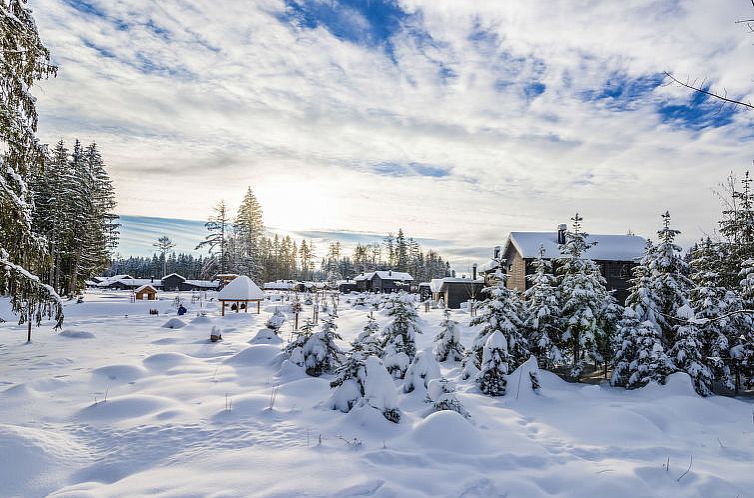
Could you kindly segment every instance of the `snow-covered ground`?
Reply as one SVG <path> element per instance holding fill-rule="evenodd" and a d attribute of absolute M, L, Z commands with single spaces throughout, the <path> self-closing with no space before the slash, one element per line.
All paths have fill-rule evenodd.
<path fill-rule="evenodd" d="M 556 496 L 665 497 L 744 497 L 754 495 L 754 404 L 724 397 L 699 398 L 681 373 L 672 376 L 668 385 L 627 391 L 606 386 L 568 384 L 548 372 L 540 372 L 541 392 L 534 395 L 526 378 L 519 382 L 517 371 L 509 377 L 507 395 L 496 399 L 481 394 L 471 382 L 459 380 L 460 365 L 442 365 L 443 375 L 458 381 L 458 396 L 471 415 L 470 422 L 454 412 L 430 413 L 422 390 L 400 395 L 401 422 L 393 425 L 374 410 L 357 410 L 347 414 L 328 409 L 330 377 L 314 378 L 279 366 L 280 345 L 249 343 L 276 308 L 274 303 L 264 303 L 261 315 L 240 313 L 220 317 L 214 302 L 203 304 L 208 316 L 198 316 L 199 303 L 190 304 L 190 293 L 182 294 L 189 309 L 182 328 L 162 327 L 175 313 L 171 294 L 161 293 L 161 301 L 130 303 L 127 293 L 88 294 L 84 303 L 67 305 L 63 333 L 53 333 L 48 326 L 35 330 L 32 344 L 25 344 L 25 330 L 11 323 L 0 324 L 0 496 L 108 497 L 112 496 L 211 497 L 278 496 L 365 496 L 552 497 Z M 355 337 L 366 323 L 366 309 L 352 309 L 342 296 L 337 325 L 346 342 Z M 443 313 L 422 311 L 419 350 L 430 347 Z M 468 346 L 475 335 L 464 312 L 453 313 L 462 326 L 462 342 Z M 213 325 L 220 328 L 224 340 L 212 344 L 208 339 Z M 285 341 L 291 334 L 290 320 L 280 332 Z M 388 321 L 383 311 L 375 313 L 383 327 Z M 148 308 L 158 308 L 160 315 L 148 315 Z M 5 309 L 0 302 L 0 315 L 9 318 Z"/>

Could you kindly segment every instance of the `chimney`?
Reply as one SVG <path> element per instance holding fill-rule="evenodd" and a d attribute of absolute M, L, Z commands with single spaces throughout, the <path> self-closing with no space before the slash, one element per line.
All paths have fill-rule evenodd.
<path fill-rule="evenodd" d="M 501 254 L 501 246 L 495 246 L 493 252 L 493 259 L 497 260 L 498 259 L 500 258 Z"/>
<path fill-rule="evenodd" d="M 472 266 L 472 280 L 476 280 L 477 278 L 477 265 L 475 262 Z"/>
<path fill-rule="evenodd" d="M 392 276 L 392 270 L 389 270 L 388 275 L 391 276 Z"/>
<path fill-rule="evenodd" d="M 454 279 L 456 276 L 456 272 L 455 270 L 451 270 L 451 275 Z"/>
<path fill-rule="evenodd" d="M 565 224 L 560 224 L 558 225 L 557 236 L 557 240 L 558 244 L 565 244 L 566 242 L 566 237 L 567 225 Z"/>

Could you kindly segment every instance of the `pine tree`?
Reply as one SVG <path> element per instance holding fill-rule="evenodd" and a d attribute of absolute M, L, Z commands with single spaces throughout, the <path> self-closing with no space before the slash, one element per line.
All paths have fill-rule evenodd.
<path fill-rule="evenodd" d="M 0 96 L 0 141 L 4 152 L 0 160 L 0 270 L 0 294 L 10 295 L 11 310 L 19 316 L 19 324 L 28 323 L 27 339 L 31 341 L 31 327 L 33 323 L 40 324 L 43 317 L 53 318 L 59 328 L 63 320 L 62 304 L 55 290 L 41 281 L 34 273 L 44 272 L 49 264 L 46 242 L 34 234 L 32 225 L 33 197 L 28 184 L 32 176 L 43 169 L 47 158 L 47 151 L 36 139 L 37 121 L 36 101 L 30 90 L 36 81 L 56 74 L 57 68 L 49 63 L 50 56 L 40 39 L 31 12 L 22 0 L 4 0 L 0 14 L 0 78 L 2 85 Z"/>
<path fill-rule="evenodd" d="M 376 356 L 369 356 L 366 360 L 366 378 L 364 388 L 365 392 L 364 396 L 366 405 L 380 411 L 387 420 L 394 423 L 399 423 L 401 417 L 401 413 L 398 407 L 397 392 L 392 378 L 384 366 Z"/>
<path fill-rule="evenodd" d="M 395 378 L 404 378 L 406 370 L 416 354 L 415 335 L 421 332 L 417 324 L 418 316 L 411 297 L 404 293 L 399 293 L 390 299 L 390 307 L 388 314 L 392 321 L 384 330 L 383 357 L 385 366 Z"/>
<path fill-rule="evenodd" d="M 559 285 L 562 307 L 563 332 L 561 339 L 569 351 L 572 361 L 571 376 L 577 379 L 581 377 L 587 355 L 591 354 L 593 358 L 598 357 L 597 344 L 597 336 L 604 333 L 600 328 L 600 316 L 610 298 L 605 286 L 605 280 L 595 262 L 585 257 L 584 253 L 595 244 L 587 242 L 588 234 L 581 231 L 581 217 L 577 214 L 571 219 L 573 230 L 566 233 L 566 242 L 560 248 L 563 257 L 558 260 Z"/>
<path fill-rule="evenodd" d="M 441 362 L 450 361 L 461 361 L 464 357 L 465 349 L 460 342 L 460 332 L 457 321 L 451 319 L 451 313 L 449 309 L 445 309 L 443 319 L 440 324 L 441 330 L 434 339 L 435 345 L 434 353 L 436 360 Z"/>
<path fill-rule="evenodd" d="M 367 323 L 361 332 L 352 343 L 353 350 L 363 353 L 365 355 L 382 355 L 382 341 L 380 337 L 378 337 L 379 327 L 371 311 L 367 316 Z"/>
<path fill-rule="evenodd" d="M 262 242 L 265 232 L 262 207 L 249 186 L 237 213 L 234 226 L 239 246 L 239 271 L 257 281 L 262 275 L 263 260 L 262 247 Z"/>
<path fill-rule="evenodd" d="M 160 253 L 162 262 L 163 263 L 162 274 L 163 277 L 167 275 L 167 255 L 176 245 L 167 235 L 163 235 L 157 239 L 157 240 L 152 246 Z"/>
<path fill-rule="evenodd" d="M 337 326 L 334 321 L 334 317 L 327 315 L 324 319 L 320 330 L 312 334 L 303 345 L 302 350 L 304 361 L 304 365 L 307 375 L 318 377 L 324 373 L 331 373 L 337 369 L 341 362 L 342 352 L 335 342 L 336 339 L 342 339 L 337 333 Z"/>
<path fill-rule="evenodd" d="M 480 371 L 477 378 L 477 382 L 482 393 L 492 396 L 501 396 L 505 394 L 507 383 L 507 376 L 511 359 L 509 354 L 505 337 L 499 330 L 495 330 L 486 340 L 483 350 L 483 356 Z"/>
<path fill-rule="evenodd" d="M 524 293 L 526 314 L 525 326 L 528 333 L 531 352 L 537 357 L 538 363 L 542 368 L 548 368 L 563 361 L 560 345 L 560 331 L 561 327 L 560 306 L 557 280 L 552 271 L 552 265 L 550 261 L 544 258 L 544 247 L 541 246 L 538 258 L 533 261 L 534 274 L 527 276 L 531 284 L 530 288 Z"/>
<path fill-rule="evenodd" d="M 455 385 L 446 378 L 442 377 L 429 381 L 427 389 L 427 400 L 433 403 L 432 407 L 434 412 L 446 410 L 454 411 L 466 418 L 471 418 L 470 413 L 465 408 L 455 394 L 456 390 Z"/>
<path fill-rule="evenodd" d="M 703 346 L 701 340 L 701 333 L 695 319 L 694 312 L 687 303 L 678 309 L 676 317 L 683 323 L 675 329 L 675 341 L 668 354 L 679 371 L 686 372 L 690 377 L 698 394 L 705 396 L 710 394 L 713 379 L 713 375 L 703 356 Z"/>
<path fill-rule="evenodd" d="M 622 386 L 631 389 L 642 387 L 651 381 L 664 384 L 666 377 L 674 371 L 674 365 L 667 355 L 661 341 L 659 331 L 648 321 L 640 321 L 632 308 L 626 308 L 622 319 L 619 324 L 618 331 L 614 340 L 616 352 L 614 360 L 615 367 L 613 371 L 612 380 L 613 385 Z"/>
<path fill-rule="evenodd" d="M 368 356 L 359 351 L 352 350 L 347 353 L 345 360 L 338 368 L 335 373 L 335 379 L 330 383 L 330 387 L 335 389 L 330 401 L 330 408 L 344 412 L 348 412 L 364 399 L 367 372 L 366 367 L 366 361 Z"/>
<path fill-rule="evenodd" d="M 204 225 L 210 233 L 206 236 L 205 240 L 196 246 L 197 250 L 207 247 L 210 255 L 210 264 L 205 265 L 203 272 L 205 276 L 210 277 L 212 273 L 226 273 L 228 270 L 228 263 L 227 242 L 230 234 L 229 233 L 230 220 L 225 203 L 222 199 L 214 208 L 214 213 Z"/>
<path fill-rule="evenodd" d="M 529 346 L 524 333 L 524 325 L 521 317 L 522 305 L 517 293 L 506 286 L 506 275 L 499 271 L 495 275 L 495 285 L 484 290 L 488 296 L 482 303 L 476 317 L 472 318 L 470 326 L 482 325 L 472 345 L 472 352 L 475 359 L 477 368 L 481 368 L 484 347 L 489 337 L 496 332 L 500 332 L 506 340 L 506 346 L 510 345 L 510 355 L 513 368 L 522 363 L 530 356 Z"/>

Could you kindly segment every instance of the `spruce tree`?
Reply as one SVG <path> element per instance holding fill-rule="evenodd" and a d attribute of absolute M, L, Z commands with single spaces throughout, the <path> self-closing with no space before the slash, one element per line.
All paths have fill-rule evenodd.
<path fill-rule="evenodd" d="M 495 330 L 486 340 L 483 350 L 483 356 L 480 371 L 477 377 L 477 382 L 482 393 L 492 396 L 501 396 L 505 394 L 507 385 L 507 376 L 510 366 L 511 358 L 508 352 L 505 336 L 498 330 Z"/>
<path fill-rule="evenodd" d="M 621 386 L 631 389 L 642 387 L 651 381 L 664 384 L 667 376 L 675 370 L 672 362 L 667 356 L 658 331 L 653 324 L 647 321 L 640 321 L 632 308 L 626 308 L 614 339 L 615 347 L 614 368 L 612 378 L 613 385 Z"/>
<path fill-rule="evenodd" d="M 205 227 L 209 232 L 204 241 L 197 245 L 196 249 L 208 248 L 209 254 L 212 258 L 208 258 L 203 269 L 204 276 L 208 278 L 217 273 L 226 273 L 228 270 L 228 259 L 227 244 L 230 233 L 230 219 L 225 202 L 222 200 L 214 207 L 214 213 L 205 224 Z"/>
<path fill-rule="evenodd" d="M 349 412 L 355 406 L 364 399 L 365 394 L 366 376 L 366 360 L 368 356 L 359 351 L 352 350 L 345 354 L 345 360 L 337 369 L 335 373 L 335 379 L 330 382 L 330 386 L 334 391 L 329 404 L 331 409 Z"/>
<path fill-rule="evenodd" d="M 412 392 L 418 388 L 423 391 L 426 390 L 429 380 L 441 378 L 440 368 L 431 351 L 425 350 L 417 353 L 406 372 L 404 384 L 404 392 L 408 393 Z"/>
<path fill-rule="evenodd" d="M 331 373 L 335 371 L 342 361 L 342 352 L 335 342 L 336 339 L 340 339 L 334 319 L 331 315 L 327 315 L 324 319 L 320 330 L 312 334 L 302 346 L 302 352 L 307 375 L 317 377 L 325 373 Z"/>
<path fill-rule="evenodd" d="M 257 281 L 262 277 L 263 258 L 262 249 L 262 242 L 265 232 L 265 228 L 263 220 L 263 210 L 252 189 L 248 187 L 237 214 L 234 227 L 239 247 L 239 271 Z"/>
<path fill-rule="evenodd" d="M 696 321 L 694 312 L 688 304 L 685 304 L 678 309 L 676 316 L 682 324 L 676 327 L 674 343 L 668 354 L 678 370 L 686 373 L 690 376 L 697 393 L 703 396 L 710 395 L 712 385 L 713 375 L 704 357 L 703 346 L 701 338 L 702 334 Z"/>
<path fill-rule="evenodd" d="M 440 362 L 451 361 L 460 361 L 464 359 L 465 349 L 460 341 L 460 332 L 457 321 L 451 319 L 451 313 L 449 309 L 445 309 L 443 313 L 443 319 L 440 325 L 441 329 L 434 339 L 435 344 L 434 353 L 436 360 Z"/>
<path fill-rule="evenodd" d="M 494 277 L 496 283 L 491 287 L 484 289 L 488 297 L 481 303 L 477 316 L 470 321 L 471 326 L 482 325 L 472 345 L 472 354 L 475 359 L 477 368 L 481 368 L 484 346 L 491 335 L 499 331 L 506 339 L 506 346 L 509 345 L 512 368 L 524 362 L 530 355 L 528 342 L 524 334 L 524 324 L 521 317 L 522 305 L 517 293 L 506 286 L 506 275 L 498 270 Z"/>
<path fill-rule="evenodd" d="M 572 361 L 571 376 L 577 379 L 581 377 L 587 357 L 598 358 L 597 343 L 598 335 L 606 333 L 600 327 L 601 314 L 611 299 L 605 287 L 605 280 L 595 262 L 585 257 L 584 253 L 595 244 L 587 242 L 588 234 L 581 231 L 581 218 L 577 213 L 572 219 L 572 231 L 566 232 L 566 242 L 560 248 L 563 257 L 558 260 L 559 288 L 562 305 L 563 333 L 561 339 L 568 349 Z"/>
<path fill-rule="evenodd" d="M 544 257 L 545 248 L 541 245 L 538 257 L 533 262 L 534 273 L 527 276 L 531 284 L 524 294 L 525 298 L 525 327 L 528 333 L 531 352 L 537 357 L 538 363 L 542 368 L 548 368 L 563 361 L 560 345 L 560 330 L 562 326 L 560 311 L 560 302 L 558 290 L 557 279 L 552 272 L 552 263 Z"/>
<path fill-rule="evenodd" d="M 63 309 L 59 297 L 52 287 L 43 283 L 35 273 L 44 273 L 49 266 L 49 257 L 45 241 L 34 234 L 32 225 L 33 197 L 28 184 L 33 175 L 43 170 L 47 156 L 46 148 L 38 142 L 36 135 L 38 118 L 35 98 L 30 91 L 36 81 L 56 74 L 57 68 L 50 64 L 50 55 L 40 39 L 31 11 L 22 0 L 5 0 L 0 11 L 0 78 L 2 85 L 0 96 L 0 138 L 3 152 L 0 161 L 0 295 L 10 295 L 11 310 L 19 316 L 19 324 L 28 323 L 27 339 L 31 341 L 31 325 L 40 323 L 44 317 L 52 318 L 59 328 L 63 320 Z"/>
<path fill-rule="evenodd" d="M 404 378 L 406 372 L 416 353 L 415 335 L 421 332 L 417 324 L 418 316 L 411 296 L 401 292 L 392 297 L 389 302 L 390 306 L 388 313 L 391 322 L 384 330 L 383 357 L 385 368 L 396 378 Z"/>
<path fill-rule="evenodd" d="M 367 316 L 367 323 L 360 334 L 355 339 L 352 343 L 352 350 L 362 352 L 365 356 L 372 355 L 382 356 L 382 340 L 379 336 L 379 326 L 371 311 Z"/>

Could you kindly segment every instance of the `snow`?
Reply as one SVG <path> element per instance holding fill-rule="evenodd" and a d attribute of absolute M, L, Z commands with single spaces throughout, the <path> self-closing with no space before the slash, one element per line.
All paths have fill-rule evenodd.
<path fill-rule="evenodd" d="M 509 374 L 506 395 L 499 397 L 484 396 L 472 380 L 462 380 L 458 363 L 439 364 L 441 374 L 456 386 L 454 394 L 472 416 L 469 420 L 450 410 L 435 412 L 418 394 L 402 392 L 403 380 L 393 380 L 377 357 L 367 359 L 367 402 L 347 413 L 331 409 L 331 374 L 313 378 L 280 358 L 282 344 L 250 343 L 275 310 L 221 317 L 215 291 L 205 302 L 188 303 L 187 325 L 180 329 L 162 329 L 177 293 L 164 293 L 164 301 L 130 303 L 130 291 L 88 292 L 84 303 L 65 302 L 67 335 L 53 331 L 50 322 L 34 332 L 34 342 L 25 344 L 25 329 L 11 320 L 0 327 L 0 496 L 114 497 L 125 496 L 272 496 L 529 497 L 746 497 L 754 487 L 754 426 L 749 398 L 698 397 L 688 374 L 672 374 L 665 385 L 653 384 L 633 390 L 600 385 L 571 384 L 544 370 L 537 371 L 541 388 L 533 393 L 528 373 L 537 370 L 531 359 Z M 337 322 L 342 350 L 363 330 L 369 310 L 353 308 L 341 300 Z M 420 312 L 417 350 L 426 352 L 440 328 L 444 310 Z M 480 327 L 468 327 L 468 316 L 454 311 L 462 343 L 469 348 Z M 389 422 L 380 411 L 386 409 L 400 409 L 400 423 Z M 292 334 L 292 322 L 289 315 L 279 334 L 285 344 Z M 224 340 L 213 344 L 207 340 L 212 326 L 221 330 Z M 439 380 L 428 381 L 428 390 L 437 398 Z M 376 312 L 381 330 L 389 323 L 389 316 Z M 311 306 L 305 306 L 301 316 L 311 317 Z M 161 311 L 159 316 L 147 314 L 151 306 Z M 89 332 L 91 337 L 76 337 L 75 332 Z M 694 456 L 690 472 L 680 479 Z M 8 301 L 0 300 L 4 316 Z"/>
<path fill-rule="evenodd" d="M 591 234 L 586 239 L 587 243 L 597 242 L 597 244 L 585 251 L 584 256 L 594 260 L 619 261 L 636 261 L 643 256 L 647 240 L 639 236 L 633 235 L 609 235 Z M 503 254 L 507 253 L 509 244 L 512 244 L 523 258 L 535 258 L 539 256 L 540 246 L 544 246 L 545 252 L 544 259 L 562 258 L 557 240 L 557 231 L 550 232 L 511 232 L 506 242 Z M 487 265 L 481 270 L 486 272 Z"/>
<path fill-rule="evenodd" d="M 354 277 L 353 281 L 358 281 L 371 280 L 375 275 L 384 280 L 409 281 L 414 281 L 413 277 L 408 273 L 404 272 L 391 271 L 378 271 L 365 273 Z"/>
<path fill-rule="evenodd" d="M 148 289 L 150 289 L 155 292 L 156 292 L 155 286 L 154 288 L 153 285 L 149 284 L 145 284 L 135 289 L 134 292 L 138 294 L 139 293 Z"/>
<path fill-rule="evenodd" d="M 218 296 L 218 300 L 227 300 L 231 301 L 238 300 L 262 300 L 266 297 L 264 293 L 248 276 L 238 276 L 228 283 L 224 288 L 219 291 Z"/>

